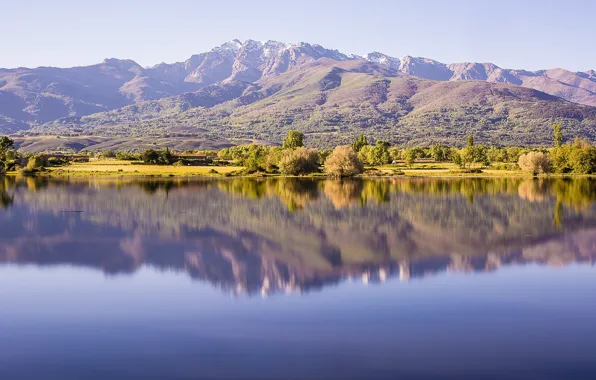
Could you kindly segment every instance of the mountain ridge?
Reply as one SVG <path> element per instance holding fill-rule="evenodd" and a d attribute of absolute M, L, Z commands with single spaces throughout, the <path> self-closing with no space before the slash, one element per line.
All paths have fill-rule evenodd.
<path fill-rule="evenodd" d="M 144 67 L 132 60 L 109 58 L 98 64 L 70 68 L 0 69 L 0 133 L 71 134 L 83 130 L 94 133 L 97 125 L 112 125 L 114 129 L 109 134 L 117 134 L 122 118 L 113 119 L 115 114 L 131 111 L 125 122 L 142 128 L 147 121 L 161 118 L 164 128 L 158 134 L 178 133 L 179 128 L 196 133 L 208 128 L 213 134 L 234 125 L 234 121 L 226 120 L 232 113 L 268 98 L 277 104 L 270 112 L 261 107 L 259 113 L 244 112 L 250 124 L 260 125 L 263 118 L 275 114 L 280 102 L 288 102 L 288 109 L 293 110 L 299 120 L 312 119 L 335 93 L 341 92 L 343 97 L 337 105 L 351 108 L 349 118 L 324 119 L 296 125 L 295 117 L 282 116 L 286 121 L 273 139 L 288 126 L 309 130 L 315 123 L 323 132 L 339 122 L 362 128 L 389 129 L 398 128 L 416 107 L 411 101 L 421 101 L 414 93 L 402 93 L 400 98 L 387 98 L 388 93 L 383 89 L 400 80 L 419 89 L 433 87 L 435 92 L 422 91 L 429 98 L 442 98 L 454 86 L 442 86 L 437 83 L 476 83 L 455 86 L 461 89 L 456 95 L 467 92 L 463 98 L 443 99 L 437 103 L 449 103 L 448 111 L 464 115 L 465 122 L 452 124 L 468 133 L 475 118 L 469 113 L 478 107 L 485 107 L 485 111 L 499 115 L 496 119 L 490 116 L 489 127 L 510 114 L 510 109 L 524 108 L 531 113 L 537 102 L 551 102 L 543 118 L 563 122 L 572 133 L 593 139 L 592 113 L 581 106 L 564 105 L 556 99 L 533 93 L 512 89 L 503 92 L 497 85 L 507 85 L 531 89 L 579 104 L 596 107 L 596 72 L 592 70 L 574 73 L 563 69 L 531 71 L 500 68 L 495 64 L 469 62 L 446 64 L 427 58 L 407 56 L 398 59 L 376 51 L 363 56 L 351 55 L 305 42 L 291 44 L 274 41 L 232 40 L 206 52 L 193 55 L 184 61 Z M 355 110 L 369 104 L 374 111 L 369 121 L 363 121 Z M 314 70 L 323 75 L 312 88 L 300 81 L 306 77 L 316 80 L 307 70 Z M 418 123 L 421 128 L 433 127 L 432 119 L 441 124 L 441 117 L 431 114 Z M 187 125 L 171 127 L 182 114 L 191 112 Z M 546 120 L 537 123 L 535 114 L 528 123 L 523 117 L 518 121 L 544 129 Z M 295 96 L 274 97 L 284 88 L 294 90 Z M 501 94 L 501 100 L 492 99 L 490 107 L 486 108 L 486 95 Z M 503 94 L 518 93 L 520 100 L 515 104 Z M 241 138 L 267 138 L 257 131 L 255 136 L 241 132 Z M 215 114 L 205 118 L 212 108 L 218 109 L 220 120 Z M 294 108 L 291 103 L 301 98 L 305 103 Z M 405 136 L 398 130 L 399 137 L 391 140 L 404 142 Z M 503 111 L 501 101 L 509 101 L 509 108 Z M 364 92 L 349 92 L 346 84 Z M 125 135 L 134 129 L 126 127 L 121 132 Z M 364 91 L 357 83 L 367 82 Z M 157 128 L 152 128 L 151 134 L 157 133 Z M 356 81 L 347 83 L 345 77 Z M 308 93 L 311 98 L 298 95 Z M 479 83 L 491 83 L 488 87 Z M 322 74 L 321 67 L 328 71 Z"/>

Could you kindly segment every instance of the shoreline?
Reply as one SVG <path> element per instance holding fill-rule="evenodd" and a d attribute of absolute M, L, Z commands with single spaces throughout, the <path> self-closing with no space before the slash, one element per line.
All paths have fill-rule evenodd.
<path fill-rule="evenodd" d="M 167 172 L 156 174 L 139 173 L 79 171 L 69 172 L 57 172 L 53 170 L 46 171 L 25 175 L 18 172 L 10 172 L 0 173 L 0 176 L 57 179 L 61 178 L 78 179 L 195 179 L 231 179 L 235 178 L 256 179 L 293 178 L 310 179 L 394 179 L 401 178 L 418 179 L 425 178 L 448 179 L 474 178 L 483 179 L 514 178 L 518 178 L 529 179 L 534 178 L 538 179 L 559 178 L 596 178 L 595 174 L 546 174 L 534 175 L 522 172 L 517 173 L 513 172 L 497 173 L 492 172 L 488 173 L 460 173 L 462 174 L 434 171 L 422 174 L 419 170 L 414 173 L 373 175 L 369 174 L 362 174 L 351 177 L 332 177 L 321 173 L 299 176 L 263 173 L 247 174 L 202 174 L 196 173 L 192 174 L 186 173 Z"/>

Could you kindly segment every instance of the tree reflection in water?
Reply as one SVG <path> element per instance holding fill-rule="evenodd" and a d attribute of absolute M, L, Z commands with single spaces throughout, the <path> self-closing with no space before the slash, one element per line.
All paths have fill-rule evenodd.
<path fill-rule="evenodd" d="M 505 265 L 535 262 L 559 265 L 571 262 L 592 262 L 596 252 L 595 181 L 588 179 L 425 179 L 333 180 L 282 178 L 277 179 L 131 180 L 57 180 L 3 177 L 0 183 L 0 236 L 0 258 L 2 262 L 31 263 L 42 265 L 67 264 L 89 266 L 110 273 L 129 273 L 144 265 L 183 272 L 235 293 L 268 293 L 282 291 L 304 291 L 335 283 L 349 277 L 381 282 L 393 276 L 406 279 L 448 270 L 469 271 L 490 271 Z M 65 214 L 63 210 L 82 210 L 79 214 Z"/>

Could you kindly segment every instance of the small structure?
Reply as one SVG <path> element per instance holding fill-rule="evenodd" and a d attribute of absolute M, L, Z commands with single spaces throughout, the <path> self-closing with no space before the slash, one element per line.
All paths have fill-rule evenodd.
<path fill-rule="evenodd" d="M 65 154 L 59 153 L 46 153 L 48 154 L 43 154 L 37 155 L 40 157 L 44 164 L 46 164 L 52 159 L 67 162 L 90 162 L 90 157 L 86 155 Z"/>
<path fill-rule="evenodd" d="M 215 162 L 219 159 L 217 156 L 197 153 L 184 153 L 180 154 L 172 154 L 172 157 L 176 160 L 180 160 L 188 162 L 196 165 L 207 164 Z"/>

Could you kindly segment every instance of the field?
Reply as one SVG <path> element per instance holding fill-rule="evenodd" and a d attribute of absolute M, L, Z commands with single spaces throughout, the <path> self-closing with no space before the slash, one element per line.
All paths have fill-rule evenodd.
<path fill-rule="evenodd" d="M 244 168 L 237 166 L 177 166 L 147 165 L 121 160 L 99 160 L 86 163 L 74 163 L 61 167 L 47 168 L 47 174 L 54 176 L 121 176 L 132 177 L 137 176 L 176 177 L 199 176 L 219 176 L 239 171 Z M 394 175 L 418 177 L 499 177 L 525 176 L 529 174 L 520 171 L 483 169 L 482 173 L 469 173 L 461 172 L 456 164 L 449 163 L 416 163 L 410 169 L 403 164 L 374 167 L 367 167 L 364 176 L 390 176 Z M 322 174 L 314 174 L 311 176 L 319 176 Z"/>
<path fill-rule="evenodd" d="M 65 166 L 52 168 L 48 168 L 49 174 L 54 175 L 83 176 L 181 176 L 215 176 L 233 172 L 242 169 L 241 167 L 227 166 L 168 166 L 139 164 L 121 160 L 98 160 L 85 163 L 75 163 Z M 212 170 L 218 171 L 216 174 Z"/>
<path fill-rule="evenodd" d="M 501 177 L 524 176 L 530 175 L 519 170 L 506 170 L 482 169 L 482 173 L 468 173 L 461 171 L 457 165 L 452 163 L 416 163 L 410 168 L 404 164 L 390 165 L 382 165 L 384 166 L 366 168 L 370 174 L 378 171 L 380 174 L 389 175 L 396 172 L 403 172 L 403 175 L 417 177 Z"/>

